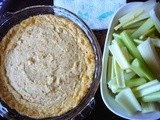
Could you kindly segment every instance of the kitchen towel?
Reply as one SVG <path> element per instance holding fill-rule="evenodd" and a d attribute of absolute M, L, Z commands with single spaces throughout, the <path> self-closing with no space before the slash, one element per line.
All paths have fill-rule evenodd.
<path fill-rule="evenodd" d="M 54 0 L 54 5 L 57 6 L 65 8 L 79 16 L 83 21 L 87 23 L 88 26 L 92 29 L 98 29 L 96 30 L 103 29 L 107 29 L 112 16 L 120 7 L 126 4 L 126 0 Z"/>

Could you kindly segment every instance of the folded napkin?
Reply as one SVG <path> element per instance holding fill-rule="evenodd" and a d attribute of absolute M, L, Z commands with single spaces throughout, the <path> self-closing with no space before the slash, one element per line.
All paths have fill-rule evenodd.
<path fill-rule="evenodd" d="M 86 22 L 91 29 L 107 29 L 112 16 L 113 16 L 114 12 L 120 8 L 122 6 L 126 4 L 126 0 L 54 0 L 54 5 L 57 6 L 65 8 L 71 11 L 77 15 L 85 22 Z"/>

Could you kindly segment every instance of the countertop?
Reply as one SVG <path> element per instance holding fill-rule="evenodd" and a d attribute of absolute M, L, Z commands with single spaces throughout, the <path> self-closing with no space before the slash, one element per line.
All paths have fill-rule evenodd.
<path fill-rule="evenodd" d="M 99 87 L 95 95 L 95 104 L 94 108 L 91 113 L 87 118 L 84 119 L 87 120 L 105 120 L 109 118 L 109 119 L 116 120 L 114 119 L 120 120 L 124 120 L 124 119 L 116 115 L 109 110 L 104 104 L 101 97 L 100 91 L 100 87 Z M 53 5 L 53 1 L 51 0 L 13 0 L 15 1 L 11 0 L 5 0 L 9 2 L 10 3 L 6 5 L 6 9 L 4 9 L 4 10 L 0 12 L 0 16 L 2 13 L 3 12 L 8 12 L 6 11 L 13 12 L 22 8 L 33 5 Z M 107 29 L 103 29 L 105 30 L 93 30 L 93 33 L 94 31 L 96 37 L 99 42 L 102 52 L 103 53 L 104 44 L 105 42 L 105 38 L 107 33 Z M 127 2 L 140 1 L 146 1 L 144 0 L 127 0 Z M 2 120 L 4 119 L 0 117 L 0 120 L 2 119 Z"/>

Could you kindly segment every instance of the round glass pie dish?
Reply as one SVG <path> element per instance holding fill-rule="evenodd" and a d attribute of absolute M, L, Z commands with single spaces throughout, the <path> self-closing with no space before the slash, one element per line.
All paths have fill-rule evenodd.
<path fill-rule="evenodd" d="M 77 106 L 64 114 L 62 114 L 62 115 L 49 118 L 43 118 L 46 119 L 56 119 L 54 120 L 63 119 L 75 119 L 75 117 L 79 117 L 82 118 L 86 116 L 81 112 L 91 103 L 89 102 L 94 103 L 94 96 L 99 84 L 100 77 L 101 73 L 101 54 L 100 47 L 93 33 L 87 25 L 75 15 L 72 13 L 62 8 L 50 6 L 33 6 L 21 10 L 14 13 L 7 13 L 0 17 L 0 31 L 1 35 L 0 36 L 0 40 L 7 34 L 8 30 L 14 26 L 19 23 L 23 20 L 26 19 L 31 16 L 47 14 L 51 14 L 65 18 L 71 21 L 77 25 L 85 34 L 89 40 L 93 49 L 95 57 L 95 70 L 93 78 L 93 81 L 86 95 L 85 96 Z M 14 110 L 9 108 L 9 106 L 2 101 L 1 100 L 0 111 L 0 115 L 9 119 L 14 119 L 18 120 L 19 119 L 33 119 L 26 116 L 23 116 L 18 113 Z M 91 104 L 90 107 L 92 107 Z"/>

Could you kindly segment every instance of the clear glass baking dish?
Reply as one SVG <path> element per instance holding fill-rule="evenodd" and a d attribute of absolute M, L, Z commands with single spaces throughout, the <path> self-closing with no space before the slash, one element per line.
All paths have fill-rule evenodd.
<path fill-rule="evenodd" d="M 19 23 L 23 20 L 31 16 L 42 14 L 54 14 L 54 15 L 63 17 L 73 22 L 78 26 L 81 28 L 88 38 L 89 39 L 94 51 L 95 55 L 96 64 L 95 67 L 95 71 L 92 84 L 88 91 L 86 95 L 81 101 L 78 106 L 69 111 L 64 114 L 60 116 L 55 116 L 55 117 L 40 119 L 43 120 L 60 120 L 71 119 L 73 120 L 78 119 L 82 119 L 86 117 L 90 112 L 93 108 L 95 103 L 94 96 L 98 88 L 101 74 L 102 63 L 101 61 L 102 55 L 100 47 L 98 42 L 94 34 L 90 28 L 77 16 L 75 15 L 71 12 L 65 9 L 59 7 L 42 5 L 34 6 L 28 7 L 13 13 L 6 13 L 0 17 L 0 40 L 4 37 L 9 29 L 15 25 Z M 1 116 L 8 119 L 17 120 L 23 120 L 21 119 L 30 120 L 35 120 L 32 118 L 27 117 L 29 116 L 23 116 L 19 114 L 19 113 L 12 109 L 5 103 L 1 100 L 0 101 L 0 116 Z"/>

